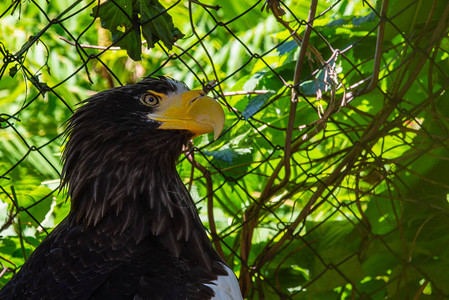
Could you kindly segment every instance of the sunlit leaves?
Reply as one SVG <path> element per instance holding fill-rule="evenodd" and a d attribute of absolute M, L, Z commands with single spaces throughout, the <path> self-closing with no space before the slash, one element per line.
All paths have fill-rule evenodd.
<path fill-rule="evenodd" d="M 141 33 L 146 41 L 148 48 L 153 48 L 160 39 L 168 49 L 171 49 L 174 42 L 178 39 L 184 36 L 173 24 L 172 18 L 163 6 L 156 0 L 147 1 L 141 0 L 129 0 L 111 1 L 109 0 L 102 3 L 91 10 L 94 17 L 99 17 L 103 28 L 107 29 L 111 32 L 114 43 L 122 48 L 127 50 L 128 55 L 134 60 L 141 60 Z"/>
<path fill-rule="evenodd" d="M 242 114 L 246 121 L 247 120 L 255 114 L 265 103 L 270 97 L 274 95 L 274 92 L 266 92 L 266 93 L 258 95 L 255 96 L 250 98 L 248 103 L 243 113 Z"/>

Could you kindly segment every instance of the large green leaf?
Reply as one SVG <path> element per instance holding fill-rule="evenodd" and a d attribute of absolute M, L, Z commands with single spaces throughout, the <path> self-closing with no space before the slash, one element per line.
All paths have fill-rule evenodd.
<path fill-rule="evenodd" d="M 128 55 L 134 60 L 140 60 L 142 51 L 141 48 L 141 33 L 146 41 L 148 48 L 153 48 L 158 41 L 162 41 L 167 48 L 171 49 L 174 42 L 183 36 L 179 29 L 175 28 L 171 17 L 163 6 L 156 0 L 143 1 L 139 0 L 124 0 L 116 1 L 108 0 L 92 8 L 92 16 L 100 18 L 102 27 L 109 30 L 111 32 L 114 43 L 122 48 L 127 50 Z"/>

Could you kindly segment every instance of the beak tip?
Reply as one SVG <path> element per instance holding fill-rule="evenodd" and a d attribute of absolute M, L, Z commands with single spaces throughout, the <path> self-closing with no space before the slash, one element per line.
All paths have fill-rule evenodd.
<path fill-rule="evenodd" d="M 225 121 L 225 115 L 223 110 L 220 105 L 219 108 L 220 113 L 218 114 L 219 116 L 217 119 L 216 124 L 215 122 L 213 128 L 214 130 L 214 140 L 216 140 L 220 137 L 224 127 Z M 218 102 L 217 104 L 219 105 Z"/>

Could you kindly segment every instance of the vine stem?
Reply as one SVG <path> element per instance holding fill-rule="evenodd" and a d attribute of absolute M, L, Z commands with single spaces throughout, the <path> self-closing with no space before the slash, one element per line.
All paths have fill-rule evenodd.
<path fill-rule="evenodd" d="M 250 287 L 250 271 L 248 267 L 248 259 L 252 244 L 252 238 L 258 221 L 259 213 L 265 203 L 275 191 L 279 190 L 288 183 L 291 175 L 290 163 L 292 151 L 292 136 L 296 114 L 299 92 L 299 85 L 305 58 L 308 49 L 308 45 L 316 12 L 318 0 L 312 0 L 309 11 L 308 19 L 295 68 L 290 105 L 289 115 L 284 146 L 284 159 L 276 168 L 272 175 L 269 179 L 258 201 L 255 206 L 250 206 L 245 212 L 243 218 L 244 223 L 242 231 L 241 246 L 241 257 L 243 261 L 240 276 L 240 284 L 244 298 Z M 281 182 L 275 187 L 273 187 L 274 182 L 283 168 L 285 170 L 285 174 Z M 278 9 L 272 9 L 278 7 L 275 5 L 270 5 L 272 11 L 278 21 L 283 19 L 279 15 L 280 13 Z M 285 26 L 285 22 L 280 22 Z"/>
<path fill-rule="evenodd" d="M 195 160 L 194 155 L 193 149 L 189 149 L 185 154 L 188 160 L 192 165 L 194 167 L 200 171 L 203 175 L 206 180 L 207 194 L 207 210 L 209 225 L 212 237 L 212 242 L 216 249 L 219 255 L 226 261 L 226 258 L 223 251 L 222 247 L 220 243 L 219 236 L 217 232 L 214 215 L 213 208 L 213 199 L 214 195 L 212 178 L 209 171 L 205 167 L 201 165 Z"/>
<path fill-rule="evenodd" d="M 17 231 L 20 243 L 22 255 L 25 260 L 27 259 L 27 256 L 25 248 L 23 241 L 24 237 L 23 236 L 22 225 L 19 212 L 20 212 L 20 208 L 17 196 L 15 190 L 13 186 L 11 186 L 11 191 L 17 211 L 17 223 L 18 227 Z"/>
<path fill-rule="evenodd" d="M 400 103 L 403 97 L 424 66 L 425 60 L 421 58 L 422 53 L 416 50 L 410 55 L 415 55 L 404 68 L 411 69 L 412 64 L 414 66 L 401 89 L 397 89 L 388 100 L 390 100 L 384 108 L 380 111 L 367 128 L 367 129 L 356 144 L 355 144 L 342 161 L 324 181 L 322 185 L 315 191 L 296 219 L 289 226 L 285 228 L 285 232 L 276 243 L 269 243 L 264 247 L 262 258 L 257 265 L 260 267 L 266 262 L 271 260 L 278 252 L 287 240 L 288 241 L 293 236 L 300 223 L 304 221 L 314 206 L 316 202 L 331 185 L 335 187 L 327 194 L 330 195 L 333 191 L 351 171 L 361 152 L 370 150 L 369 144 L 373 144 L 379 137 L 379 133 L 382 126 Z M 434 31 L 431 39 L 425 49 L 426 53 L 429 53 L 434 45 L 442 38 L 443 34 L 449 26 L 447 19 L 449 15 L 449 3 L 443 13 L 440 22 Z M 388 127 L 383 131 L 389 131 Z M 416 60 L 419 63 L 415 64 Z"/>
<path fill-rule="evenodd" d="M 374 63 L 373 72 L 371 80 L 364 91 L 366 93 L 370 92 L 377 86 L 380 70 L 381 61 L 383 50 L 383 44 L 384 36 L 389 0 L 383 0 L 381 6 L 381 18 L 380 23 L 378 27 L 377 37 L 374 58 Z"/>
<path fill-rule="evenodd" d="M 279 240 L 274 244 L 267 244 L 263 252 L 265 253 L 258 265 L 262 265 L 266 262 L 273 258 L 286 241 L 292 237 L 299 224 L 304 221 L 309 214 L 316 202 L 330 186 L 338 186 L 341 182 L 351 171 L 358 157 L 362 151 L 368 149 L 368 143 L 371 143 L 378 135 L 378 131 L 381 126 L 396 107 L 398 103 L 393 101 L 392 104 L 387 106 L 385 109 L 378 114 L 378 118 L 375 118 L 369 128 L 361 138 L 359 143 L 355 144 L 352 149 L 343 160 L 324 181 L 317 189 L 303 208 L 297 218 L 290 225 L 286 227 L 285 232 Z"/>

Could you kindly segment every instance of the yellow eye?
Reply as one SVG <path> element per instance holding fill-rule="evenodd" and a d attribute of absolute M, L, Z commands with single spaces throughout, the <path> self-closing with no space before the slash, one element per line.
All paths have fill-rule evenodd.
<path fill-rule="evenodd" d="M 145 105 L 152 107 L 154 107 L 158 105 L 160 101 L 160 97 L 151 93 L 145 93 L 147 94 L 143 94 L 141 98 L 141 102 Z"/>

